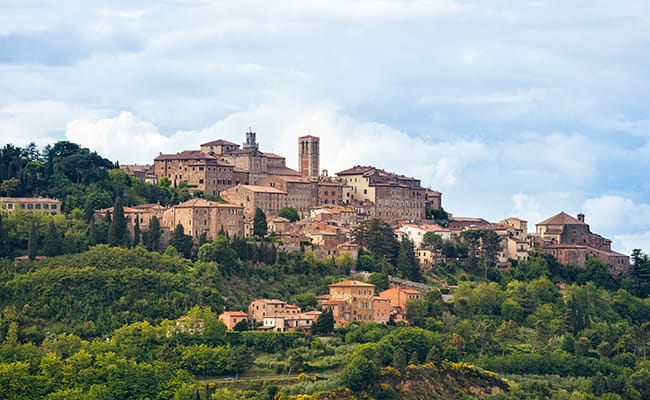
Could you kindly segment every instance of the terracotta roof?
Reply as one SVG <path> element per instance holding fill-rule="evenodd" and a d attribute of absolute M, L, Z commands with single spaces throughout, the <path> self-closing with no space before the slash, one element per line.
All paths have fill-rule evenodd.
<path fill-rule="evenodd" d="M 219 159 L 212 155 L 203 152 L 199 150 L 186 150 L 175 154 L 161 154 L 154 159 L 154 161 L 159 160 L 170 160 L 185 159 L 190 160 L 190 159 L 194 160 L 201 159 Z"/>
<path fill-rule="evenodd" d="M 242 317 L 246 316 L 247 318 L 248 314 L 247 313 L 240 311 L 226 311 L 221 314 L 223 316 L 237 317 L 241 316 Z"/>
<path fill-rule="evenodd" d="M 265 157 L 270 158 L 281 159 L 285 159 L 285 157 L 279 155 L 274 153 L 266 152 L 267 153 L 263 153 Z"/>
<path fill-rule="evenodd" d="M 41 203 L 60 203 L 59 200 L 41 197 L 36 197 L 32 198 L 26 197 L 0 197 L 0 202 L 5 203 L 32 203 L 36 202 Z"/>
<path fill-rule="evenodd" d="M 274 175 L 272 176 L 282 180 L 286 182 L 293 183 L 311 183 L 312 181 L 308 178 L 301 175 L 302 176 L 288 175 Z"/>
<path fill-rule="evenodd" d="M 186 201 L 175 206 L 175 207 L 180 208 L 204 207 L 215 208 L 223 207 L 230 208 L 244 208 L 237 205 L 226 203 L 222 203 L 211 201 L 205 199 L 199 198 L 195 198 Z"/>
<path fill-rule="evenodd" d="M 251 191 L 257 193 L 268 193 L 287 194 L 287 192 L 279 190 L 279 189 L 268 186 L 246 185 L 240 185 L 233 187 L 236 188 L 240 188 Z M 229 189 L 227 190 L 232 190 L 233 188 Z"/>
<path fill-rule="evenodd" d="M 302 174 L 301 173 L 297 171 L 287 167 L 282 167 L 284 168 L 269 168 L 267 172 L 271 175 L 292 176 L 302 176 Z"/>
<path fill-rule="evenodd" d="M 222 139 L 217 139 L 219 140 L 216 140 L 201 144 L 201 146 L 215 146 L 226 145 L 231 146 L 233 145 L 239 147 L 239 145 L 235 143 L 227 141 Z"/>
<path fill-rule="evenodd" d="M 537 225 L 556 225 L 577 224 L 583 224 L 585 223 L 578 220 L 578 219 L 569 215 L 564 212 L 560 212 L 560 213 L 555 215 L 543 221 L 538 223 Z"/>
<path fill-rule="evenodd" d="M 374 285 L 363 282 L 354 280 L 345 280 L 340 282 L 328 285 L 328 287 L 366 287 L 370 288 L 370 287 L 374 288 L 376 286 Z"/>
<path fill-rule="evenodd" d="M 355 166 L 353 167 L 336 173 L 336 175 L 356 175 L 363 174 L 367 172 L 375 169 L 375 167 L 369 166 Z"/>
<path fill-rule="evenodd" d="M 486 224 L 489 223 L 489 222 L 482 218 L 472 217 L 452 217 L 450 221 L 453 222 L 453 221 L 460 222 L 474 222 Z"/>

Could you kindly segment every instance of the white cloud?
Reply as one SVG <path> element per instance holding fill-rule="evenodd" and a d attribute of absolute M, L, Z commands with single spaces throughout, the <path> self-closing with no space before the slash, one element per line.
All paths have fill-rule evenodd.
<path fill-rule="evenodd" d="M 131 112 L 122 112 L 115 118 L 103 118 L 93 121 L 74 120 L 68 123 L 65 135 L 68 140 L 82 145 L 89 148 L 114 161 L 119 161 L 123 164 L 131 163 L 136 160 L 141 161 L 150 153 L 151 148 L 155 150 L 164 148 L 169 139 L 158 132 L 157 128 L 151 123 L 137 120 Z M 153 162 L 153 156 L 149 161 Z"/>
<path fill-rule="evenodd" d="M 624 254 L 631 254 L 633 249 L 640 249 L 646 254 L 650 253 L 650 230 L 645 232 L 635 234 L 619 235 L 615 236 L 613 246 L 616 246 L 617 249 Z"/>
<path fill-rule="evenodd" d="M 619 235 L 629 232 L 636 232 L 650 230 L 650 204 L 642 203 L 638 204 L 631 200 L 617 195 L 603 195 L 599 197 L 587 199 L 582 205 L 582 210 L 586 216 L 586 222 L 589 223 L 594 232 L 604 231 Z"/>
<path fill-rule="evenodd" d="M 26 101 L 22 102 L 13 102 L 0 106 L 0 131 L 7 142 L 17 146 L 24 146 L 34 141 L 40 147 L 62 139 L 62 129 L 68 121 L 74 118 L 97 118 L 101 111 L 92 110 L 82 106 L 72 105 L 57 101 Z"/>

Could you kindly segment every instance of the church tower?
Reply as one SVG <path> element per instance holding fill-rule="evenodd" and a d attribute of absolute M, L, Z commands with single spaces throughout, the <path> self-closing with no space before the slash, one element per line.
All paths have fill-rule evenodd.
<path fill-rule="evenodd" d="M 319 175 L 319 138 L 309 135 L 305 136 L 299 137 L 299 169 L 302 175 L 312 178 L 317 178 Z"/>
<path fill-rule="evenodd" d="M 249 130 L 250 131 L 246 132 L 246 141 L 243 146 L 244 149 L 251 149 L 258 150 L 258 144 L 256 141 L 256 133 L 252 131 L 252 130 L 249 126 Z"/>

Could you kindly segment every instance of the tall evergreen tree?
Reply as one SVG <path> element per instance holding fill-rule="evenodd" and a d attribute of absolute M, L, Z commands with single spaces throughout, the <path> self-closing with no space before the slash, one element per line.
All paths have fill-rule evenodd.
<path fill-rule="evenodd" d="M 0 215 L 0 258 L 6 257 L 9 256 L 9 240 L 8 233 L 6 229 L 3 224 L 2 215 L 1 213 Z"/>
<path fill-rule="evenodd" d="M 48 228 L 44 240 L 43 247 L 43 251 L 44 255 L 49 257 L 59 255 L 61 247 L 61 239 L 58 233 L 57 227 L 53 221 L 49 221 Z"/>
<path fill-rule="evenodd" d="M 376 218 L 366 221 L 364 221 L 351 231 L 355 243 L 367 248 L 377 260 L 384 258 L 391 263 L 395 262 L 399 251 L 400 245 L 390 225 L 384 221 Z"/>
<path fill-rule="evenodd" d="M 31 226 L 28 238 L 28 256 L 30 260 L 34 260 L 36 258 L 38 249 L 38 230 L 36 225 L 37 224 L 33 222 Z"/>
<path fill-rule="evenodd" d="M 154 251 L 159 251 L 160 249 L 161 236 L 162 236 L 159 219 L 155 216 L 152 216 L 149 222 L 148 239 L 148 246 L 149 250 Z"/>
<path fill-rule="evenodd" d="M 108 235 L 108 244 L 111 246 L 123 246 L 128 244 L 127 237 L 127 229 L 126 220 L 124 215 L 124 211 L 121 200 L 118 196 L 114 202 L 113 211 L 112 221 L 109 228 Z"/>
<path fill-rule="evenodd" d="M 268 226 L 265 213 L 260 208 L 256 208 L 254 216 L 253 227 L 253 232 L 255 236 L 261 237 L 266 236 L 268 230 Z"/>
<path fill-rule="evenodd" d="M 413 242 L 406 237 L 402 239 L 397 260 L 397 270 L 401 273 L 404 278 L 415 281 L 421 281 L 421 276 L 418 262 L 415 255 Z"/>
<path fill-rule="evenodd" d="M 192 253 L 193 241 L 192 237 L 184 233 L 184 229 L 183 225 L 179 223 L 176 227 L 173 233 L 170 241 L 170 245 L 172 246 L 181 254 L 186 258 L 190 258 Z"/>
<path fill-rule="evenodd" d="M 141 239 L 141 234 L 139 220 L 139 215 L 136 214 L 134 226 L 133 246 L 135 247 L 136 246 L 140 243 Z"/>

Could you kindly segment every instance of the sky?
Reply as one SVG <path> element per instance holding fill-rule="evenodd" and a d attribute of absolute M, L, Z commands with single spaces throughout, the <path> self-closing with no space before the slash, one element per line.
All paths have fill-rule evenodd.
<path fill-rule="evenodd" d="M 228 1 L 206 0 L 0 0 L 0 143 L 22 146 L 34 141 L 39 147 L 61 140 L 76 142 L 122 164 L 151 162 L 158 153 L 175 153 L 220 138 L 243 144 L 249 126 L 256 133 L 261 150 L 286 155 L 288 166 L 297 168 L 297 137 L 307 134 L 321 137 L 321 168 L 332 174 L 355 165 L 370 165 L 421 179 L 424 186 L 443 192 L 443 207 L 454 215 L 482 217 L 494 222 L 512 216 L 529 220 L 529 227 L 563 210 L 572 215 L 584 213 L 592 231 L 612 239 L 614 249 L 628 254 L 636 247 L 650 253 L 650 2 L 643 0 L 508 1 L 504 0 L 250 0 Z"/>

